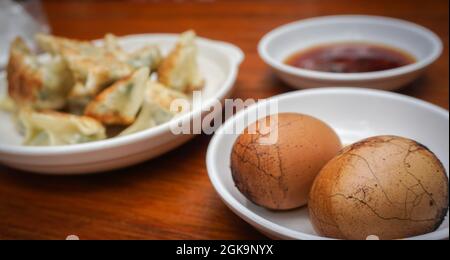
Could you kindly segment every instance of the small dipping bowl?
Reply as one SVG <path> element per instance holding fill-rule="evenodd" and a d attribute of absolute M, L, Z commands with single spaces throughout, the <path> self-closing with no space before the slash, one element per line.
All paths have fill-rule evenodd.
<path fill-rule="evenodd" d="M 420 76 L 424 70 L 440 57 L 444 46 L 438 36 L 426 28 L 413 23 L 397 19 L 375 16 L 345 15 L 343 16 L 328 16 L 303 20 L 278 27 L 263 37 L 259 44 L 258 49 L 259 54 L 265 63 L 269 65 L 280 78 L 289 85 L 297 89 L 331 86 L 342 86 L 361 87 L 386 90 L 394 90 L 409 84 Z M 336 73 L 315 71 L 294 67 L 285 63 L 286 59 L 300 51 L 319 46 L 345 42 L 359 42 L 396 48 L 412 55 L 415 59 L 415 63 L 393 69 L 373 72 L 353 73 Z"/>

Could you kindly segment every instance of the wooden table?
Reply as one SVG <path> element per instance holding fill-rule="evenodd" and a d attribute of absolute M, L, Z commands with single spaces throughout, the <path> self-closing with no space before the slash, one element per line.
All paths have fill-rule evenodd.
<path fill-rule="evenodd" d="M 205 164 L 205 153 L 210 138 L 202 135 L 178 149 L 157 159 L 126 169 L 99 175 L 76 177 L 54 177 L 33 175 L 0 166 L 0 239 L 64 239 L 72 233 L 83 239 L 265 239 L 262 235 L 228 210 L 216 194 L 208 179 Z M 310 17 L 337 14 L 366 14 L 390 16 L 406 19 L 424 25 L 437 33 L 445 43 L 444 55 L 430 69 L 423 78 L 399 92 L 426 100 L 448 109 L 449 103 L 449 55 L 448 51 L 449 27 L 449 2 L 445 0 L 387 0 L 369 1 L 353 0 L 245 1 L 238 0 L 222 1 L 156 1 L 135 0 L 127 1 L 48 1 L 44 3 L 54 34 L 84 39 L 93 39 L 101 37 L 108 31 L 119 35 L 141 33 L 164 32 L 179 32 L 191 28 L 195 29 L 201 36 L 230 42 L 242 47 L 247 57 L 241 68 L 234 96 L 242 98 L 264 98 L 291 90 L 274 76 L 258 56 L 256 49 L 259 39 L 268 31 L 284 23 Z"/>

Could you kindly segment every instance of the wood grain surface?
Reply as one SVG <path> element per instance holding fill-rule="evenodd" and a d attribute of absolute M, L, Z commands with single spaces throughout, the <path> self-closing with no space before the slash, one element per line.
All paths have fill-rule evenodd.
<path fill-rule="evenodd" d="M 205 155 L 210 136 L 200 136 L 184 146 L 157 159 L 129 168 L 104 174 L 78 177 L 54 177 L 34 175 L 0 166 L 0 239 L 64 239 L 72 233 L 83 239 L 266 239 L 262 235 L 235 215 L 222 203 L 208 180 L 205 163 Z M 256 47 L 260 38 L 270 30 L 285 23 L 309 17 L 338 14 L 365 14 L 389 16 L 405 19 L 424 25 L 438 34 L 446 46 L 442 56 L 426 73 L 424 77 L 399 92 L 431 102 L 447 109 L 449 105 L 449 55 L 448 51 L 449 27 L 449 0 L 379 0 L 375 1 L 349 0 L 288 0 L 276 1 L 262 0 L 256 1 L 228 0 L 178 1 L 137 0 L 133 1 L 43 1 L 54 34 L 83 39 L 101 38 L 108 31 L 119 35 L 161 32 L 181 32 L 192 27 L 203 37 L 231 42 L 242 48 L 246 54 L 246 59 L 241 67 L 234 96 L 241 98 L 264 98 L 292 90 L 276 78 L 258 56 Z"/>

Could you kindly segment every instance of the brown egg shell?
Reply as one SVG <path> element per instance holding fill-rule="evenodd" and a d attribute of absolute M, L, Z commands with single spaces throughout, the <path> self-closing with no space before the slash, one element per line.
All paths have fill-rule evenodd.
<path fill-rule="evenodd" d="M 311 191 L 309 207 L 311 220 L 316 231 L 323 236 L 342 239 L 365 239 L 372 234 L 384 239 L 398 239 L 410 237 L 432 232 L 440 226 L 444 219 L 448 210 L 448 178 L 442 164 L 433 153 L 424 146 L 412 140 L 393 136 L 381 136 L 364 140 L 346 148 L 325 166 L 315 181 Z"/>
<path fill-rule="evenodd" d="M 249 126 L 239 137 L 234 145 L 231 157 L 231 167 L 233 179 L 238 189 L 251 201 L 266 208 L 276 210 L 284 210 L 296 208 L 305 205 L 307 202 L 310 189 L 315 178 L 323 166 L 338 153 L 342 146 L 338 137 L 332 129 L 320 120 L 309 116 L 291 113 L 278 114 L 276 119 L 272 116 L 263 119 Z M 260 131 L 268 120 L 274 120 L 278 123 L 272 124 L 269 131 Z M 278 136 L 276 142 L 268 144 L 262 139 L 268 139 L 269 135 Z M 258 130 L 252 133 L 250 129 Z"/>

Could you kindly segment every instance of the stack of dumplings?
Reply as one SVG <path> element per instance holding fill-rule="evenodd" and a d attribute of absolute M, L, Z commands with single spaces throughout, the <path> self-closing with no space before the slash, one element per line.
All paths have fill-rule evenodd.
<path fill-rule="evenodd" d="M 122 49 L 116 36 L 107 33 L 101 46 L 90 42 L 40 34 L 36 36 L 37 45 L 48 54 L 40 58 L 30 50 L 20 37 L 12 42 L 7 70 L 8 96 L 2 107 L 14 115 L 20 132 L 24 137 L 24 145 L 37 146 L 51 146 L 77 144 L 101 140 L 112 137 L 132 134 L 161 124 L 170 120 L 182 112 L 171 109 L 172 101 L 179 99 L 190 101 L 193 91 L 202 89 L 204 80 L 199 71 L 197 61 L 197 47 L 195 43 L 196 36 L 194 31 L 182 33 L 178 42 L 165 58 L 156 45 L 148 45 L 130 53 Z M 120 129 L 112 134 L 110 129 Z"/>

